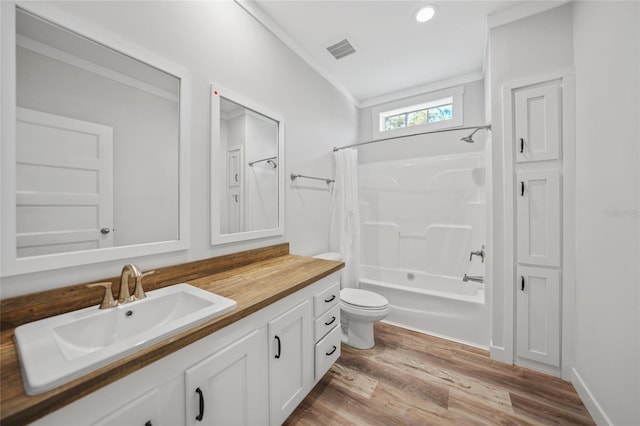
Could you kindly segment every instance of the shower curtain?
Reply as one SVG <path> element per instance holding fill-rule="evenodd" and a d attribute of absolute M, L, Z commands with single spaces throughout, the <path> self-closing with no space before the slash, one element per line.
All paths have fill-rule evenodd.
<path fill-rule="evenodd" d="M 342 270 L 342 288 L 359 288 L 360 246 L 360 226 L 357 169 L 357 149 L 344 149 L 334 152 L 335 172 L 335 180 L 331 197 L 331 206 L 330 229 L 329 247 L 331 251 L 340 252 L 346 267 Z"/>

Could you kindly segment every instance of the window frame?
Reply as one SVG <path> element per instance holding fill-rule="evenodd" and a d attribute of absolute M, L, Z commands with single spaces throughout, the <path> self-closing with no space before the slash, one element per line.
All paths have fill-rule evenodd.
<path fill-rule="evenodd" d="M 464 86 L 459 86 L 437 91 L 392 102 L 382 104 L 372 107 L 371 111 L 372 117 L 372 133 L 373 139 L 389 138 L 417 134 L 429 131 L 462 126 L 464 122 L 463 115 L 463 104 Z M 452 109 L 452 118 L 445 120 L 388 130 L 381 130 L 383 120 L 391 116 L 396 115 L 407 114 L 407 119 L 409 113 L 440 106 L 437 102 L 449 98 L 451 99 Z"/>

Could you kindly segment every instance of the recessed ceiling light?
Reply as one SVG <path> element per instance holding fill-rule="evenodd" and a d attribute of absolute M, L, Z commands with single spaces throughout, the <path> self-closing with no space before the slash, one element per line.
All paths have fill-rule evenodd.
<path fill-rule="evenodd" d="M 435 15 L 436 11 L 436 7 L 432 5 L 428 5 L 421 8 L 416 12 L 415 17 L 415 18 L 418 22 L 423 23 L 428 21 L 432 19 Z"/>

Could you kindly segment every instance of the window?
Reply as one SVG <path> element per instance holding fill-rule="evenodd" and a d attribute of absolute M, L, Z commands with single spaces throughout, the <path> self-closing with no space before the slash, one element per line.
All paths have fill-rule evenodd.
<path fill-rule="evenodd" d="M 388 137 L 396 135 L 407 135 L 449 127 L 462 126 L 462 103 L 463 87 L 458 87 L 390 103 L 373 107 L 373 137 Z"/>
<path fill-rule="evenodd" d="M 410 106 L 399 112 L 395 110 L 380 113 L 379 117 L 380 125 L 380 131 L 385 131 L 407 127 L 415 126 L 453 119 L 453 98 L 449 97 L 432 102 L 427 104 L 415 105 Z"/>

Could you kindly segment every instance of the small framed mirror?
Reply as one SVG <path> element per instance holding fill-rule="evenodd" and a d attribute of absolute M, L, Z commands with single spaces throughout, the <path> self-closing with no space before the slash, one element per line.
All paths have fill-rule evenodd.
<path fill-rule="evenodd" d="M 211 237 L 212 245 L 280 235 L 284 234 L 284 122 L 279 115 L 243 96 L 212 83 L 211 88 Z"/>

